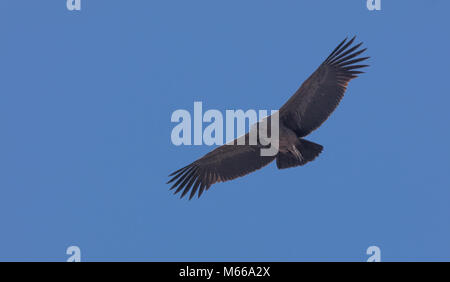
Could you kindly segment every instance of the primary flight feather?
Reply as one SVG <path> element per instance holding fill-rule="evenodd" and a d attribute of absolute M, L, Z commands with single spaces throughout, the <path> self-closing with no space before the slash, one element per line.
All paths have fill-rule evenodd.
<path fill-rule="evenodd" d="M 369 66 L 368 65 L 358 64 L 370 57 L 359 57 L 367 49 L 360 49 L 362 43 L 352 46 L 355 36 L 350 40 L 344 39 L 331 53 L 315 71 L 300 87 L 294 94 L 279 110 L 279 152 L 273 156 L 261 156 L 261 149 L 267 147 L 258 142 L 256 145 L 225 145 L 218 147 L 201 158 L 169 175 L 171 179 L 167 183 L 173 183 L 170 189 L 175 189 L 175 194 L 181 192 L 181 198 L 190 192 L 189 200 L 198 192 L 198 197 L 214 183 L 228 181 L 246 175 L 267 165 L 276 159 L 277 168 L 281 169 L 303 165 L 315 159 L 323 150 L 323 146 L 307 140 L 303 138 L 319 127 L 331 114 L 335 110 L 345 93 L 348 83 L 362 73 L 359 69 Z M 249 133 L 242 137 L 248 142 Z M 237 144 L 235 139 L 232 144 Z"/>

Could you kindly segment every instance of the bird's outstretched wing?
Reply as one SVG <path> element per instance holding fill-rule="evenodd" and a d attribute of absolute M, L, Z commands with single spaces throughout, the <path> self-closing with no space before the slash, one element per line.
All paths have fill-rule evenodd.
<path fill-rule="evenodd" d="M 168 183 L 175 182 L 170 189 L 176 189 L 174 195 L 182 190 L 181 199 L 191 190 L 189 200 L 198 192 L 198 197 L 213 184 L 217 182 L 222 182 L 234 179 L 248 174 L 265 166 L 275 159 L 275 156 L 261 156 L 261 145 L 222 145 L 189 165 L 177 171 L 168 176 L 172 176 Z M 235 139 L 232 144 L 237 144 Z M 248 134 L 244 137 L 248 137 Z"/>
<path fill-rule="evenodd" d="M 345 40 L 340 43 L 328 57 L 318 68 L 301 86 L 296 92 L 279 110 L 280 119 L 286 126 L 295 131 L 297 135 L 302 137 L 307 135 L 320 126 L 331 114 L 336 108 L 344 95 L 349 81 L 356 77 L 363 72 L 357 69 L 369 66 L 357 64 L 369 58 L 370 57 L 357 57 L 367 49 L 359 49 L 362 43 L 350 47 L 356 38 L 354 37 L 349 41 Z"/>

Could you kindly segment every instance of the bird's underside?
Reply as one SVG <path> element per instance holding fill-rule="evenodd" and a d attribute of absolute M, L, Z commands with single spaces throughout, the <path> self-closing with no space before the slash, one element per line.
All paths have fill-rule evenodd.
<path fill-rule="evenodd" d="M 190 191 L 189 200 L 198 192 L 198 198 L 215 183 L 228 181 L 248 174 L 267 165 L 276 159 L 277 168 L 281 169 L 303 165 L 315 159 L 322 151 L 323 147 L 303 138 L 319 127 L 331 114 L 336 108 L 344 95 L 348 83 L 362 73 L 359 69 L 369 66 L 358 64 L 370 57 L 358 57 L 367 49 L 360 49 L 361 43 L 352 46 L 355 37 L 350 40 L 344 39 L 315 71 L 300 87 L 294 94 L 279 110 L 279 126 L 280 130 L 279 139 L 280 144 L 278 153 L 273 156 L 261 156 L 261 149 L 267 148 L 259 143 L 255 145 L 231 145 L 225 145 L 218 147 L 201 158 L 171 174 L 168 184 L 173 182 L 171 189 L 175 189 L 175 194 L 181 192 L 182 198 Z M 248 134 L 243 136 L 248 140 Z"/>

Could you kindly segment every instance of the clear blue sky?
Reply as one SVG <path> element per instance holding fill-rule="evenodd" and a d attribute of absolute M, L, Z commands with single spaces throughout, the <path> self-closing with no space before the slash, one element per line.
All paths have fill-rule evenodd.
<path fill-rule="evenodd" d="M 171 1 L 104 1 L 82 0 L 82 12 L 67 11 L 65 1 L 3 0 L 0 4 L 0 260 L 67 260 L 66 248 L 72 245 L 80 246 L 83 261 L 114 260 L 176 261 L 181 260 L 258 261 L 367 260 L 366 249 L 372 245 L 380 246 L 383 261 L 412 260 L 450 260 L 450 149 L 449 18 L 450 1 L 382 1 L 382 12 L 369 12 L 364 1 L 211 1 L 207 0 Z M 205 109 L 278 109 L 343 38 L 355 34 L 369 49 L 371 67 L 367 73 L 351 83 L 342 103 L 329 120 L 308 138 L 326 147 L 320 158 L 306 166 L 280 171 L 273 164 L 244 178 L 214 186 L 198 201 L 179 200 L 168 191 L 167 175 L 213 149 L 207 146 L 174 147 L 170 141 L 172 111 L 182 108 L 192 110 L 194 101 L 202 101 Z"/>

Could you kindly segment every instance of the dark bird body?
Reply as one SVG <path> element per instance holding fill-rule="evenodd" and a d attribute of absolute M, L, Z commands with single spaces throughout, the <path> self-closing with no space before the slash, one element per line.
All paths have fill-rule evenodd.
<path fill-rule="evenodd" d="M 261 149 L 267 147 L 258 142 L 256 145 L 224 145 L 219 147 L 187 166 L 171 174 L 172 178 L 168 183 L 175 182 L 170 189 L 175 189 L 175 194 L 182 191 L 181 198 L 191 190 L 190 199 L 198 192 L 198 197 L 214 183 L 227 181 L 243 176 L 263 167 L 276 159 L 277 168 L 281 169 L 303 165 L 315 159 L 323 151 L 323 146 L 307 140 L 303 138 L 319 127 L 331 114 L 335 110 L 345 93 L 348 83 L 359 74 L 364 73 L 358 69 L 368 66 L 357 64 L 370 57 L 357 57 L 367 49 L 358 50 L 362 43 L 352 46 L 355 38 L 349 41 L 345 40 L 340 43 L 328 57 L 279 110 L 279 152 L 273 156 L 261 156 Z M 246 140 L 245 144 L 249 144 L 249 133 L 242 137 Z M 232 144 L 237 144 L 235 139 Z"/>

